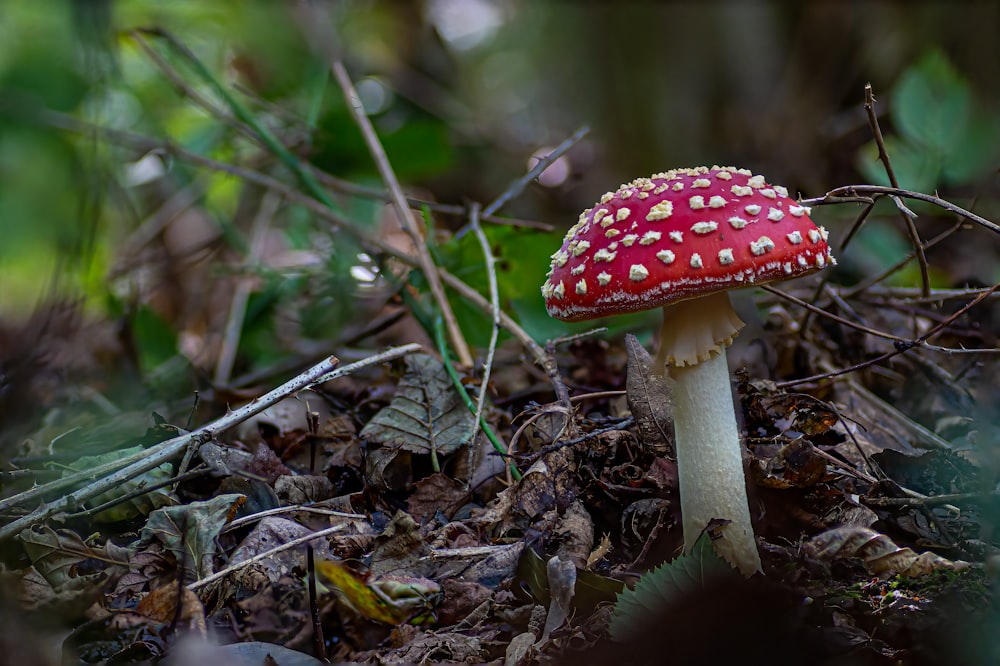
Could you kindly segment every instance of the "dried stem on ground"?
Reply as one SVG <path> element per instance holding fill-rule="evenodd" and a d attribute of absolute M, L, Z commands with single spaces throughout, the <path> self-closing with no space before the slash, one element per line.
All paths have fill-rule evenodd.
<path fill-rule="evenodd" d="M 85 502 L 206 442 L 291 395 L 315 385 L 421 350 L 421 346 L 415 343 L 392 348 L 353 364 L 339 368 L 337 358 L 330 357 L 277 388 L 205 426 L 158 444 L 136 454 L 107 464 L 99 468 L 82 471 L 18 494 L 0 501 L 0 511 L 22 505 L 88 480 L 100 479 L 76 491 L 38 507 L 25 516 L 0 527 L 0 541 L 6 540 L 23 530 L 62 512 L 71 511 Z"/>

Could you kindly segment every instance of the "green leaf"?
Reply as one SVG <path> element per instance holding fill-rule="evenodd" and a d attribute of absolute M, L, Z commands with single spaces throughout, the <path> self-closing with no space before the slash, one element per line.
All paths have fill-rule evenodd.
<path fill-rule="evenodd" d="M 733 569 L 713 550 L 707 531 L 701 537 L 689 553 L 644 574 L 632 589 L 625 589 L 618 596 L 609 628 L 612 639 L 619 642 L 626 642 L 655 622 L 662 609 L 683 595 L 702 588 L 718 577 L 733 573 Z"/>
<path fill-rule="evenodd" d="M 173 554 L 185 573 L 185 580 L 197 580 L 213 573 L 213 561 L 217 545 L 217 538 L 225 524 L 229 522 L 235 509 L 247 499 L 242 494 L 224 494 L 207 501 L 195 502 L 184 505 L 165 508 L 154 511 L 141 531 L 139 545 L 145 545 L 157 539 Z"/>
<path fill-rule="evenodd" d="M 944 54 L 935 50 L 924 56 L 918 64 L 904 73 L 895 89 L 892 110 L 892 117 L 901 134 L 919 144 L 943 154 L 951 151 L 958 142 L 970 117 L 973 99 L 968 83 L 963 79 Z"/>
<path fill-rule="evenodd" d="M 935 150 L 914 145 L 894 136 L 886 136 L 884 142 L 888 153 L 900 188 L 921 192 L 933 192 L 938 182 L 942 165 L 942 156 Z M 889 187 L 890 182 L 883 166 L 879 160 L 876 143 L 872 141 L 863 148 L 859 154 L 858 169 L 869 182 Z"/>
<path fill-rule="evenodd" d="M 393 400 L 373 417 L 361 432 L 361 438 L 394 449 L 400 449 L 421 454 L 447 455 L 468 442 L 474 427 L 474 418 L 457 393 L 442 363 L 434 357 L 426 354 L 417 354 L 406 357 L 406 371 L 396 390 Z"/>

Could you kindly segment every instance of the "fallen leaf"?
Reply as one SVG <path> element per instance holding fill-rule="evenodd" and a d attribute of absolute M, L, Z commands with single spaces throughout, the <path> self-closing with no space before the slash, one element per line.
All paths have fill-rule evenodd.
<path fill-rule="evenodd" d="M 474 417 L 458 395 L 442 363 L 434 357 L 426 354 L 414 354 L 406 358 L 406 371 L 390 404 L 382 409 L 370 420 L 361 433 L 362 439 L 393 449 L 401 449 L 415 453 L 429 455 L 447 455 L 468 443 L 474 428 Z"/>

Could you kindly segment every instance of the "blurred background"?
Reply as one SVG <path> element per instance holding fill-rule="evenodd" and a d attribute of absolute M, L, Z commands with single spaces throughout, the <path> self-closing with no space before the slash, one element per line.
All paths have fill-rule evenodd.
<path fill-rule="evenodd" d="M 590 134 L 501 212 L 526 224 L 486 224 L 500 272 L 502 304 L 538 341 L 570 330 L 546 316 L 538 290 L 551 254 L 578 213 L 623 181 L 674 167 L 726 163 L 749 168 L 807 198 L 852 183 L 886 183 L 863 107 L 865 83 L 872 83 L 883 132 L 901 187 L 940 195 L 991 219 L 1000 218 L 996 171 L 1000 154 L 1000 2 L 532 2 L 512 0 L 362 1 L 329 3 L 57 0 L 0 4 L 0 346 L 8 388 L 45 340 L 56 337 L 45 356 L 98 369 L 103 357 L 126 356 L 134 373 L 148 381 L 195 369 L 224 382 L 283 360 L 356 345 L 401 291 L 390 266 L 353 238 L 267 188 L 174 154 L 170 147 L 261 173 L 298 188 L 292 172 L 256 139 L 219 89 L 298 157 L 334 178 L 323 181 L 352 225 L 405 245 L 383 199 L 342 185 L 383 187 L 320 50 L 341 54 L 407 193 L 424 201 L 461 206 L 492 201 L 539 158 L 585 124 Z M 941 288 L 1000 281 L 997 236 L 969 226 L 928 251 L 932 284 Z M 835 280 L 848 285 L 899 260 L 911 249 L 896 210 L 881 203 L 842 259 Z M 486 295 L 482 256 L 460 207 L 431 209 L 426 217 L 437 260 Z M 246 298 L 238 348 L 228 370 L 216 366 L 238 291 Z M 860 210 L 855 204 L 816 208 L 814 217 L 841 240 Z M 930 206 L 912 205 L 923 239 L 952 226 L 956 218 Z M 456 301 L 460 322 L 475 346 L 488 341 L 488 317 Z M 76 331 L 90 325 L 84 349 L 66 344 L 59 326 Z M 895 285 L 916 286 L 918 273 L 913 265 L 891 278 Z M 395 337 L 422 336 L 418 325 Z"/>

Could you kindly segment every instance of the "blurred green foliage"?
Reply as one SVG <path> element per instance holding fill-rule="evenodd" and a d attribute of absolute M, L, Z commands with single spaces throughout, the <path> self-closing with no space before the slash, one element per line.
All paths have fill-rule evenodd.
<path fill-rule="evenodd" d="M 551 253 L 581 209 L 652 163 L 658 170 L 699 161 L 738 162 L 802 190 L 864 179 L 885 182 L 866 137 L 850 145 L 818 126 L 859 102 L 860 86 L 843 71 L 875 79 L 876 90 L 888 90 L 887 142 L 902 185 L 926 192 L 981 180 L 998 158 L 1000 130 L 987 92 L 976 88 L 984 74 L 944 56 L 950 42 L 973 39 L 966 22 L 953 26 L 922 7 L 905 12 L 913 28 L 897 37 L 906 47 L 878 59 L 867 42 L 845 54 L 859 60 L 850 68 L 835 66 L 840 55 L 826 50 L 826 62 L 812 56 L 813 42 L 795 42 L 779 25 L 838 25 L 809 2 L 797 13 L 775 5 L 735 11 L 720 4 L 673 6 L 635 3 L 620 11 L 585 3 L 530 4 L 425 0 L 412 3 L 323 3 L 331 43 L 342 50 L 398 177 L 419 197 L 451 203 L 491 200 L 524 171 L 529 155 L 557 143 L 582 123 L 594 123 L 594 134 L 570 154 L 567 180 L 527 191 L 502 212 L 553 224 L 553 233 L 484 224 L 497 264 L 501 304 L 538 341 L 587 329 L 593 324 L 566 325 L 547 316 L 539 292 Z M 129 326 L 143 371 L 188 360 L 206 369 L 218 347 L 229 301 L 211 294 L 241 276 L 253 283 L 243 324 L 237 371 L 263 367 L 296 351 L 299 340 L 331 341 L 376 317 L 386 295 L 402 288 L 385 270 L 374 281 L 362 276 L 383 261 L 357 240 L 299 206 L 284 202 L 268 225 L 265 258 L 250 262 L 254 218 L 264 192 L 238 178 L 167 156 L 158 173 L 141 173 L 147 154 L 94 133 L 61 131 L 39 121 L 46 110 L 173 144 L 214 160 L 251 168 L 303 192 L 296 170 L 231 122 L 231 97 L 294 156 L 352 184 L 381 187 L 374 164 L 321 55 L 314 53 L 291 4 L 241 1 L 148 3 L 140 0 L 66 1 L 49 3 L 7 3 L 0 13 L 0 315 L 20 316 L 47 294 L 79 296 L 97 315 L 119 317 Z M 467 222 L 455 216 L 434 214 L 437 259 L 484 296 L 489 292 L 481 249 L 473 234 L 449 236 Z M 200 244 L 178 248 L 169 225 L 137 249 L 127 244 L 171 199 L 194 190 Z M 362 234 L 379 234 L 390 215 L 382 199 L 342 193 L 335 196 L 340 213 Z M 898 231 L 871 224 L 859 236 L 854 255 L 876 267 L 895 260 L 908 250 Z M 490 316 L 452 295 L 460 325 L 475 347 L 490 340 Z M 742 45 L 730 28 L 753 19 L 773 38 Z M 153 34 L 132 32 L 143 26 L 171 31 L 206 70 Z M 436 313 L 417 271 L 409 280 L 430 322 Z M 613 331 L 649 327 L 656 314 L 615 320 Z M 811 64 L 802 88 L 779 77 L 785 62 L 792 81 L 802 62 Z M 627 43 L 629 50 L 595 49 L 592 45 Z M 880 20 L 870 16 L 863 29 L 878 32 Z M 934 28 L 941 39 L 928 41 L 922 31 Z"/>
<path fill-rule="evenodd" d="M 960 185 L 982 178 L 1000 157 L 1000 118 L 989 112 L 978 102 L 969 82 L 940 50 L 931 50 L 916 63 L 902 73 L 889 98 L 889 116 L 897 133 L 885 137 L 885 145 L 901 188 L 931 193 L 943 185 Z M 878 158 L 878 149 L 873 139 L 860 154 L 858 164 L 860 171 L 871 182 L 888 186 L 889 180 Z"/>

